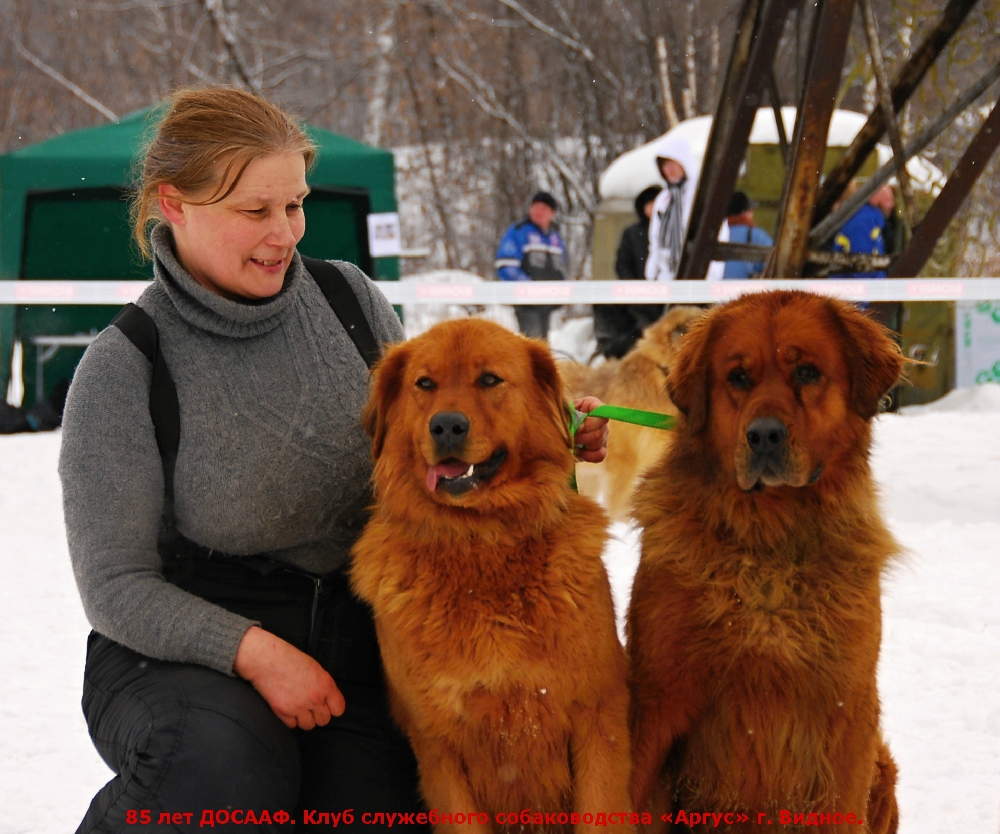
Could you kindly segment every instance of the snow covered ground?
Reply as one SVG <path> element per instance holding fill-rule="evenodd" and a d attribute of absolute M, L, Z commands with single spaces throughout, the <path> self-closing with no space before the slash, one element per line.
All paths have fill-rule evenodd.
<path fill-rule="evenodd" d="M 885 620 L 880 677 L 885 732 L 900 769 L 899 790 L 902 834 L 938 834 L 943 831 L 996 832 L 1000 826 L 1000 567 L 1000 385 L 954 393 L 938 403 L 878 419 L 874 468 L 882 490 L 884 514 L 907 552 L 885 581 Z M 0 834 L 61 834 L 75 829 L 93 794 L 111 775 L 90 744 L 79 704 L 87 625 L 77 597 L 66 550 L 56 465 L 60 437 L 56 434 L 0 436 L 0 610 L 3 624 L 0 650 Z M 616 524 L 606 557 L 619 606 L 625 603 L 638 556 L 635 530 Z"/>

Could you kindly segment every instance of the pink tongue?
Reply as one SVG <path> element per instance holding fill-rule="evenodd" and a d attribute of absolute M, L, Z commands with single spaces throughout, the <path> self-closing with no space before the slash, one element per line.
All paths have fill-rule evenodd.
<path fill-rule="evenodd" d="M 463 475 L 468 469 L 468 464 L 458 461 L 453 462 L 444 462 L 428 467 L 426 479 L 426 484 L 429 491 L 433 492 L 436 488 L 439 477 L 454 478 Z"/>

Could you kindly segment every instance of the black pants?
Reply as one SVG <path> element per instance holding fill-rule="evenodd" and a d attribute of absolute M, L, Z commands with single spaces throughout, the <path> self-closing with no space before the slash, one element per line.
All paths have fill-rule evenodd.
<path fill-rule="evenodd" d="M 550 314 L 559 307 L 555 306 L 544 305 L 519 305 L 514 308 L 520 331 L 523 335 L 534 338 L 547 339 L 549 330 Z"/>
<path fill-rule="evenodd" d="M 371 610 L 350 593 L 346 578 L 340 572 L 317 582 L 308 577 L 279 570 L 266 572 L 227 562 L 184 559 L 166 573 L 175 584 L 251 619 L 314 657 L 330 672 L 347 701 L 344 715 L 310 731 L 287 729 L 247 681 L 196 665 L 152 660 L 94 633 L 89 637 L 82 707 L 97 751 L 117 775 L 96 795 L 77 833 L 133 831 L 134 814 L 149 811 L 149 831 L 195 831 L 204 811 L 253 811 L 255 819 L 283 811 L 302 824 L 304 812 L 337 813 L 351 807 L 359 829 L 363 812 L 417 813 L 423 810 L 417 791 L 416 763 L 408 743 L 390 718 Z M 157 825 L 162 813 L 192 814 L 179 824 Z M 277 830 L 278 826 L 261 825 L 258 830 Z"/>
<path fill-rule="evenodd" d="M 607 358 L 622 358 L 635 344 L 641 337 L 644 329 L 662 316 L 666 305 L 636 305 L 593 305 L 594 329 L 597 352 Z"/>

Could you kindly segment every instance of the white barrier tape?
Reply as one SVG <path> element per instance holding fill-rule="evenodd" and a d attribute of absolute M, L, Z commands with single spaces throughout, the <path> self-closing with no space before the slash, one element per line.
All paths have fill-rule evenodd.
<path fill-rule="evenodd" d="M 747 293 L 779 289 L 797 289 L 854 301 L 901 301 L 1000 300 L 1000 278 L 940 278 L 936 279 L 818 280 L 695 281 L 650 282 L 642 281 L 546 281 L 530 282 L 426 283 L 414 281 L 378 281 L 379 288 L 392 304 L 529 305 L 668 303 L 674 304 L 723 302 Z M 122 305 L 136 299 L 149 284 L 142 281 L 59 281 L 16 280 L 0 282 L 0 304 L 33 305 Z"/>
<path fill-rule="evenodd" d="M 33 305 L 55 305 L 65 304 L 88 305 L 122 305 L 136 300 L 151 282 L 143 281 L 116 281 L 96 280 L 74 281 L 50 280 L 12 280 L 0 282 L 0 304 Z"/>

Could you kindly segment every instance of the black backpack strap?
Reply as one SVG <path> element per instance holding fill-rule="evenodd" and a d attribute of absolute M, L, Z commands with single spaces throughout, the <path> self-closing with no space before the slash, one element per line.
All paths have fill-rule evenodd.
<path fill-rule="evenodd" d="M 341 271 L 329 261 L 300 256 L 304 265 L 319 287 L 370 369 L 381 356 L 381 349 L 363 312 L 356 294 Z"/>
<path fill-rule="evenodd" d="M 165 501 L 172 507 L 174 492 L 174 471 L 179 448 L 180 432 L 179 404 L 175 386 L 166 363 L 159 348 L 158 330 L 154 321 L 147 313 L 135 304 L 128 303 L 110 323 L 119 329 L 150 362 L 153 370 L 149 398 L 149 410 L 154 428 L 157 445 L 163 462 Z"/>

